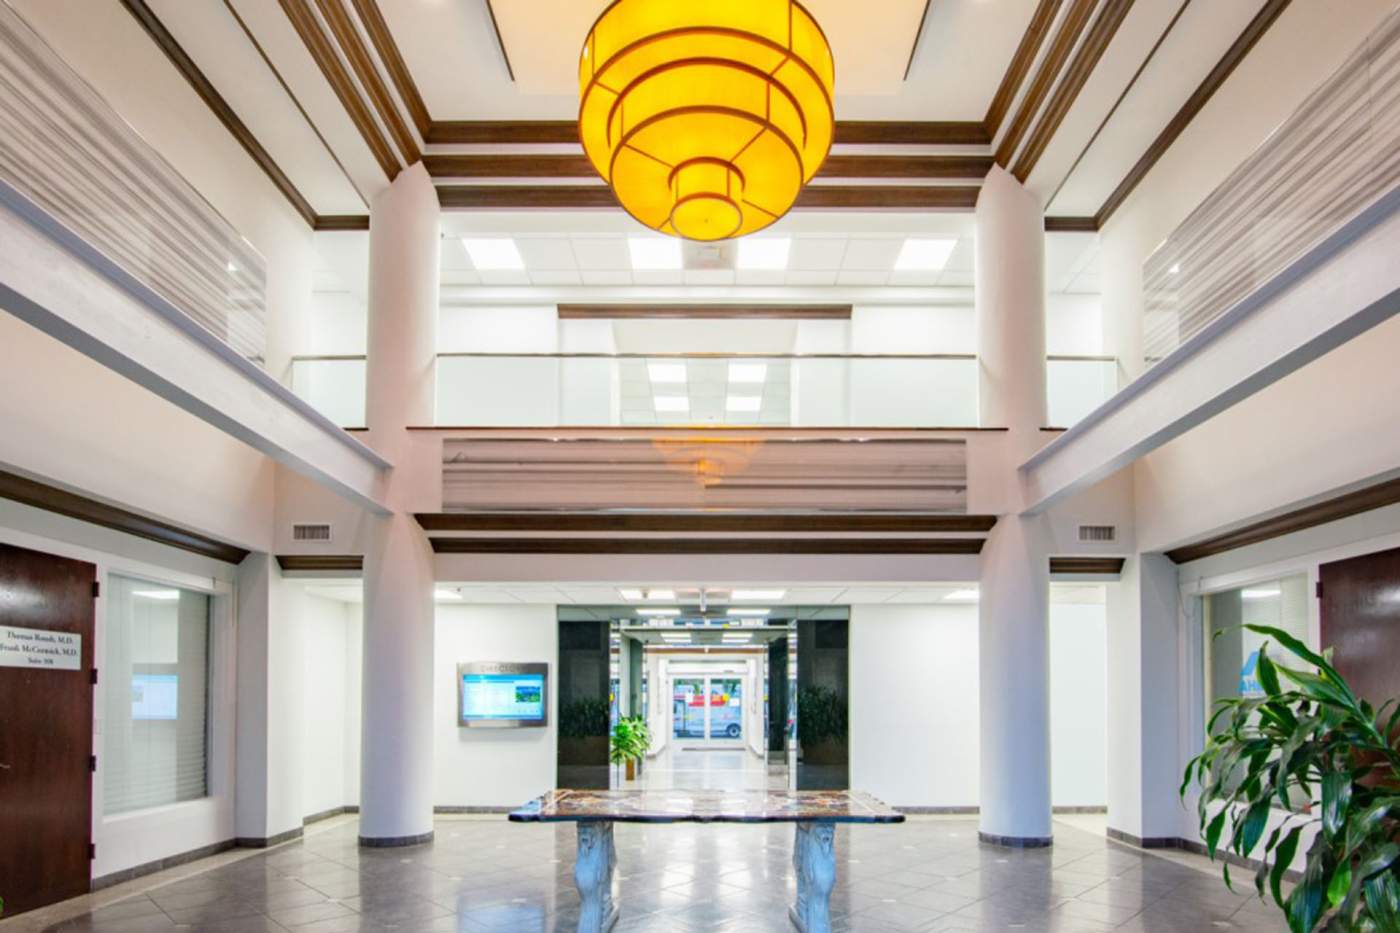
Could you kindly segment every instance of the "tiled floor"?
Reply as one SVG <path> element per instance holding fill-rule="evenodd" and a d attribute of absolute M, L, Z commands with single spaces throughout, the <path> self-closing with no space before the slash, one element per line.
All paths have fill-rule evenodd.
<path fill-rule="evenodd" d="M 573 930 L 578 902 L 572 880 L 573 826 L 509 824 L 499 817 L 440 819 L 434 844 L 413 849 L 365 850 L 356 846 L 356 822 L 350 818 L 295 843 L 219 865 L 47 927 L 51 930 L 138 933 L 181 930 L 208 933 L 327 933 Z M 1217 873 L 1123 847 L 1064 823 L 1056 823 L 1056 845 L 1050 850 L 1015 851 L 979 845 L 972 820 L 915 816 L 902 826 L 841 828 L 838 832 L 839 877 L 832 901 L 838 931 L 1150 931 L 1154 933 L 1285 930 L 1277 914 L 1251 898 L 1227 892 Z M 619 826 L 617 830 L 622 918 L 617 931 L 754 933 L 787 930 L 786 907 L 792 893 L 791 826 Z M 0 933 L 25 931 L 25 916 L 0 924 Z"/>

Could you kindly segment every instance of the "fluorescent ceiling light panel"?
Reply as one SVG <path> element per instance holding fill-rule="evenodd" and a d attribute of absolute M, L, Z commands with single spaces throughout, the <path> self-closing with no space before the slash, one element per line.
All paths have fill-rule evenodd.
<path fill-rule="evenodd" d="M 462 242 L 476 270 L 481 271 L 521 271 L 525 269 L 524 261 L 514 241 L 508 238 L 479 239 L 473 238 L 464 238 Z"/>
<path fill-rule="evenodd" d="M 636 611 L 638 615 L 649 617 L 675 617 L 681 615 L 681 610 L 674 608 L 643 608 Z"/>
<path fill-rule="evenodd" d="M 643 594 L 642 590 L 633 588 L 621 588 L 617 591 L 624 600 L 639 600 L 643 599 Z"/>
<path fill-rule="evenodd" d="M 894 270 L 901 271 L 939 272 L 944 268 L 956 244 L 956 239 L 925 239 L 911 238 L 906 240 L 896 260 Z"/>
<path fill-rule="evenodd" d="M 726 407 L 728 411 L 739 412 L 758 412 L 761 407 L 761 397 L 757 396 L 735 396 L 731 395 L 727 397 Z"/>
<path fill-rule="evenodd" d="M 680 240 L 672 238 L 650 237 L 629 237 L 628 244 L 633 270 L 659 271 L 664 270 L 679 270 L 683 268 L 682 246 Z"/>
<path fill-rule="evenodd" d="M 179 599 L 179 591 L 175 590 L 133 590 L 132 595 L 139 598 L 164 601 L 173 601 Z"/>
<path fill-rule="evenodd" d="M 647 368 L 651 383 L 663 383 L 667 384 L 678 383 L 683 384 L 687 382 L 687 369 L 685 363 L 650 363 Z"/>
<path fill-rule="evenodd" d="M 731 384 L 763 384 L 766 380 L 767 364 L 759 363 L 739 363 L 731 362 L 729 366 L 728 379 Z"/>
<path fill-rule="evenodd" d="M 976 602 L 979 598 L 979 590 L 966 589 L 964 590 L 956 590 L 948 594 L 944 598 L 945 601 L 961 602 Z"/>
<path fill-rule="evenodd" d="M 435 590 L 435 598 L 441 600 L 460 600 L 464 597 L 458 592 L 453 590 L 439 588 Z"/>
<path fill-rule="evenodd" d="M 653 401 L 655 411 L 660 412 L 689 412 L 690 405 L 688 397 L 682 396 L 656 396 Z"/>
<path fill-rule="evenodd" d="M 651 589 L 646 591 L 646 599 L 651 600 L 670 601 L 676 598 L 674 589 Z"/>
<path fill-rule="evenodd" d="M 729 610 L 728 615 L 735 617 L 761 617 L 769 615 L 772 610 L 768 608 L 737 608 Z"/>
<path fill-rule="evenodd" d="M 767 238 L 744 238 L 739 241 L 736 268 L 743 270 L 787 270 L 791 245 L 791 238 L 765 237 Z"/>
<path fill-rule="evenodd" d="M 1243 599 L 1248 600 L 1259 600 L 1277 597 L 1281 594 L 1281 589 L 1273 588 L 1275 589 L 1244 589 L 1241 594 Z"/>
<path fill-rule="evenodd" d="M 752 590 L 736 589 L 731 595 L 731 601 L 780 601 L 786 594 L 786 589 L 756 589 Z"/>

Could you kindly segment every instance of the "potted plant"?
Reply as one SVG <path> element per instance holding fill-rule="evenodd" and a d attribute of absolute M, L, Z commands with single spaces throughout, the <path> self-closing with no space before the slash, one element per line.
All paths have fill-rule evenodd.
<path fill-rule="evenodd" d="M 613 728 L 611 745 L 610 758 L 613 764 L 622 764 L 625 768 L 626 781 L 635 780 L 638 764 L 642 761 L 650 747 L 650 732 L 642 716 L 620 718 Z"/>
<path fill-rule="evenodd" d="M 1199 788 L 1198 815 L 1202 836 L 1212 859 L 1221 845 L 1243 859 L 1264 845 L 1254 884 L 1263 899 L 1266 885 L 1294 933 L 1317 931 L 1400 931 L 1400 699 L 1391 699 L 1377 709 L 1359 698 L 1330 663 L 1331 650 L 1319 655 L 1282 629 L 1251 625 L 1246 628 L 1272 640 L 1309 668 L 1284 666 L 1267 655 L 1268 641 L 1258 651 L 1257 677 L 1264 696 L 1221 699 L 1211 718 L 1206 749 L 1188 764 L 1181 789 L 1183 800 L 1191 786 Z M 1298 851 L 1306 844 L 1302 877 L 1286 897 L 1281 884 Z M 1284 813 L 1282 822 L 1266 835 L 1271 814 Z"/>
<path fill-rule="evenodd" d="M 816 685 L 799 688 L 797 699 L 797 730 L 802 749 L 804 762 L 811 764 L 840 764 L 847 761 L 848 712 L 846 703 L 834 689 Z"/>

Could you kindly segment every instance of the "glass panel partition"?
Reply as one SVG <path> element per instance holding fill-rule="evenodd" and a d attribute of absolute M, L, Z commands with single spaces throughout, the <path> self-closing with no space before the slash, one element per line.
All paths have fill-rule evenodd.
<path fill-rule="evenodd" d="M 975 355 L 860 356 L 838 355 L 576 354 L 442 354 L 437 365 L 437 424 L 448 426 L 627 426 L 976 427 L 978 422 L 978 369 Z"/>
<path fill-rule="evenodd" d="M 346 428 L 365 427 L 365 358 L 361 356 L 326 356 L 322 357 L 299 357 L 292 360 L 292 388 L 293 392 L 339 426 Z"/>
<path fill-rule="evenodd" d="M 1053 356 L 1047 359 L 1047 425 L 1054 427 L 1068 427 L 1076 423 L 1116 393 L 1119 381 L 1118 364 L 1115 357 L 1087 357 Z"/>

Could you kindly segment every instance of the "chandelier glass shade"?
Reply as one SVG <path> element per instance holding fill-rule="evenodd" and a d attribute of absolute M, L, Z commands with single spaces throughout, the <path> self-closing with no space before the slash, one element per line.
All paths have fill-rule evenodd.
<path fill-rule="evenodd" d="M 803 185 L 815 175 L 830 149 L 834 131 L 834 63 L 827 39 L 811 14 L 796 0 L 615 0 L 598 18 L 587 38 L 580 59 L 580 136 L 588 158 L 628 212 L 640 222 L 663 233 L 703 241 L 742 236 L 770 225 L 792 207 Z"/>

